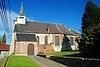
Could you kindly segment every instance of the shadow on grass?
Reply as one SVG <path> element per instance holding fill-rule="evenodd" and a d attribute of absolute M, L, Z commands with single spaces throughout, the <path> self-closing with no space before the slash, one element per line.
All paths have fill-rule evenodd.
<path fill-rule="evenodd" d="M 95 55 L 88 53 L 77 53 L 68 55 L 58 56 L 51 56 L 50 59 L 57 62 L 65 65 L 69 67 L 100 67 L 100 56 Z"/>
<path fill-rule="evenodd" d="M 65 56 L 60 56 L 62 57 L 58 56 L 51 56 L 50 59 L 57 62 L 65 65 L 69 67 L 100 67 L 100 59 L 93 59 L 80 57 L 82 56 L 84 56 L 80 54 L 80 56 L 79 58 L 79 54 L 74 54 L 75 55 Z M 73 57 L 72 58 L 72 56 L 73 56 Z M 75 58 L 75 56 L 76 56 L 76 57 Z"/>

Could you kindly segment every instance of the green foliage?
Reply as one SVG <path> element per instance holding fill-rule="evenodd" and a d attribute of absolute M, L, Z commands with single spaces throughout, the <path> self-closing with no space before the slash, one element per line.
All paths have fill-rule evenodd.
<path fill-rule="evenodd" d="M 85 11 L 82 18 L 82 27 L 81 25 L 82 31 L 82 37 L 81 41 L 79 45 L 81 51 L 84 52 L 93 52 L 94 48 L 95 47 L 93 46 L 98 47 L 95 43 L 98 41 L 96 40 L 100 40 L 99 37 L 100 39 L 100 34 L 99 36 L 100 32 L 100 8 L 96 6 L 93 2 L 89 1 L 88 1 L 85 7 Z"/>
<path fill-rule="evenodd" d="M 1 41 L 2 44 L 6 44 L 6 33 L 5 32 L 2 38 Z"/>
<path fill-rule="evenodd" d="M 2 43 L 2 39 L 0 39 L 0 45 Z"/>
<path fill-rule="evenodd" d="M 0 38 L 0 44 L 6 44 L 6 34 L 5 32 L 2 38 Z"/>
<path fill-rule="evenodd" d="M 6 67 L 37 67 L 39 66 L 28 57 L 26 56 L 9 56 L 9 58 L 7 62 Z"/>

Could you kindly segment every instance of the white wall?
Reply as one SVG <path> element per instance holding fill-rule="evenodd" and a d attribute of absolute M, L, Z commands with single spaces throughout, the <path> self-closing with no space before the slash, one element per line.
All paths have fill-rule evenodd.
<path fill-rule="evenodd" d="M 16 33 L 12 33 L 11 40 L 10 48 L 9 55 L 10 55 L 14 53 L 14 48 L 15 46 L 14 45 L 16 37 Z"/>
<path fill-rule="evenodd" d="M 9 51 L 1 51 L 1 55 L 8 56 L 9 55 Z"/>
<path fill-rule="evenodd" d="M 50 34 L 36 34 L 36 36 L 39 36 L 39 44 L 45 44 L 45 36 L 48 36 L 48 44 L 52 43 L 52 35 Z"/>
<path fill-rule="evenodd" d="M 51 44 L 55 52 L 56 51 L 61 51 L 61 47 L 62 47 L 61 43 L 62 39 L 59 37 L 60 38 L 60 42 L 59 46 L 56 46 L 55 43 L 55 36 L 59 36 L 59 34 L 36 34 L 36 36 L 39 36 L 39 44 L 42 45 L 40 44 L 45 44 L 45 36 L 48 36 L 48 44 L 53 43 Z"/>

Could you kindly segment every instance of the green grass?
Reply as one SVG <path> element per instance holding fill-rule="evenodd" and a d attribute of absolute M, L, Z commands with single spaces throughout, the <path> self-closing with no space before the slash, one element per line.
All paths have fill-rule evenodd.
<path fill-rule="evenodd" d="M 79 54 L 81 52 L 77 51 L 67 51 L 65 52 L 54 52 L 46 54 L 47 55 L 60 56 L 68 55 Z"/>
<path fill-rule="evenodd" d="M 28 57 L 26 56 L 9 56 L 6 66 L 7 67 L 38 67 L 38 65 L 32 60 Z"/>

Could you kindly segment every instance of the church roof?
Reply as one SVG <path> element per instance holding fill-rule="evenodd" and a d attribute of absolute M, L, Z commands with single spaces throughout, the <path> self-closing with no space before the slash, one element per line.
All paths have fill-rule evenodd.
<path fill-rule="evenodd" d="M 36 22 L 26 21 L 26 24 L 16 24 L 14 30 L 14 32 L 18 32 L 31 33 L 49 33 L 60 34 L 64 34 L 73 35 L 73 33 L 66 28 L 63 24 L 52 24 L 48 23 Z M 49 32 L 47 31 L 48 25 L 50 27 Z"/>
<path fill-rule="evenodd" d="M 10 46 L 6 44 L 0 44 L 0 50 L 9 50 Z"/>
<path fill-rule="evenodd" d="M 81 35 L 79 33 L 74 30 L 71 29 L 70 31 L 75 35 Z"/>
<path fill-rule="evenodd" d="M 16 34 L 17 38 L 17 41 L 26 41 L 33 42 L 37 42 L 36 35 L 34 34 Z"/>

